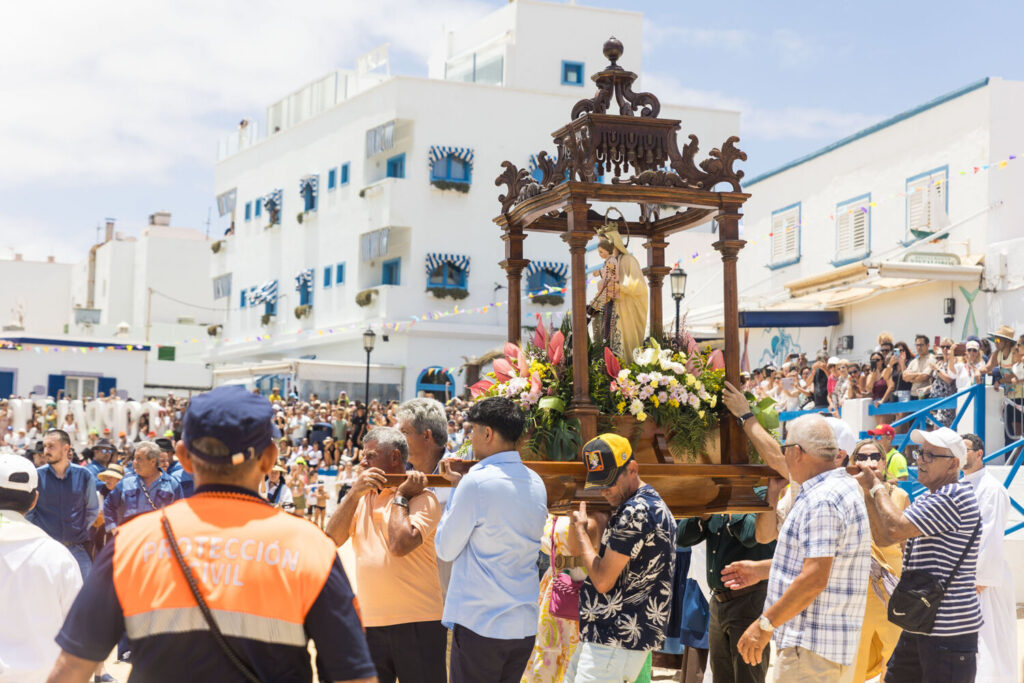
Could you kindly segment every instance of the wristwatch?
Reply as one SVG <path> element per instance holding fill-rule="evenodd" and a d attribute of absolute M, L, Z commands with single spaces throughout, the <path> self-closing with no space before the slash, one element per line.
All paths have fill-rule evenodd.
<path fill-rule="evenodd" d="M 392 501 L 392 505 L 406 508 L 408 511 L 409 505 L 409 500 L 405 497 L 400 495 L 396 495 Z"/>
<path fill-rule="evenodd" d="M 753 413 L 748 411 L 748 412 L 738 417 L 737 419 L 741 426 L 744 426 L 745 422 L 750 419 L 755 417 Z"/>
<path fill-rule="evenodd" d="M 760 629 L 764 632 L 771 634 L 775 629 L 775 628 L 770 621 L 766 616 L 762 614 L 758 619 L 757 623 Z"/>

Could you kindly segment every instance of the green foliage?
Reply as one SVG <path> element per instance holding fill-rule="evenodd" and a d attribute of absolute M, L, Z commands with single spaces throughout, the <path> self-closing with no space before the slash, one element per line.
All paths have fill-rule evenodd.
<path fill-rule="evenodd" d="M 453 190 L 462 193 L 468 193 L 470 189 L 470 183 L 444 180 L 432 180 L 430 184 L 442 190 Z"/>
<path fill-rule="evenodd" d="M 447 287 L 435 287 L 427 286 L 426 291 L 430 293 L 436 298 L 442 299 L 447 298 L 455 300 L 461 300 L 467 298 L 469 295 L 468 289 Z"/>

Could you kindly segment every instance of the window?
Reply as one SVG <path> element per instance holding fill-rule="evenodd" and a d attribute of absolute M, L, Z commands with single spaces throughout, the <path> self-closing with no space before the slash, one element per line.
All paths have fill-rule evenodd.
<path fill-rule="evenodd" d="M 438 180 L 464 183 L 469 184 L 471 172 L 469 165 L 466 161 L 451 154 L 449 154 L 435 160 L 431 167 L 431 181 Z"/>
<path fill-rule="evenodd" d="M 579 86 L 582 87 L 584 84 L 584 63 L 580 62 L 562 61 L 561 70 L 561 85 Z"/>
<path fill-rule="evenodd" d="M 432 270 L 428 278 L 428 287 L 437 288 L 466 289 L 467 285 L 466 271 L 451 263 L 443 263 Z"/>
<path fill-rule="evenodd" d="M 257 199 L 254 203 L 254 218 L 260 218 L 262 211 L 262 201 Z"/>
<path fill-rule="evenodd" d="M 251 219 L 252 206 L 252 202 L 246 202 L 244 210 L 244 221 L 250 221 Z"/>
<path fill-rule="evenodd" d="M 949 226 L 948 209 L 948 166 L 944 166 L 910 178 L 906 181 L 906 208 L 908 239 L 923 237 L 943 229 Z"/>
<path fill-rule="evenodd" d="M 445 79 L 451 81 L 472 82 L 493 85 L 501 85 L 503 81 L 504 59 L 504 45 L 499 45 L 480 52 L 467 55 L 445 62 Z"/>
<path fill-rule="evenodd" d="M 404 167 L 405 157 L 404 153 L 396 156 L 392 157 L 387 160 L 386 171 L 386 176 L 390 178 L 404 178 L 405 176 Z"/>
<path fill-rule="evenodd" d="M 267 301 L 264 305 L 264 314 L 270 316 L 276 316 L 276 301 Z"/>
<path fill-rule="evenodd" d="M 349 172 L 350 166 L 349 162 L 341 164 L 340 171 L 340 185 L 343 186 L 348 185 L 349 181 Z"/>
<path fill-rule="evenodd" d="M 76 399 L 95 398 L 97 395 L 98 385 L 96 377 L 81 377 L 63 376 L 64 383 L 63 387 L 66 399 L 72 400 Z"/>
<path fill-rule="evenodd" d="M 836 248 L 833 266 L 845 265 L 868 255 L 870 248 L 870 227 L 871 195 L 867 194 L 844 202 L 837 205 L 835 214 L 836 228 Z"/>
<path fill-rule="evenodd" d="M 345 263 L 340 263 L 336 265 L 335 283 L 338 285 L 343 285 L 345 281 Z"/>
<path fill-rule="evenodd" d="M 382 285 L 400 285 L 400 258 L 397 258 L 382 262 Z"/>
<path fill-rule="evenodd" d="M 335 189 L 337 180 L 337 169 L 331 168 L 328 172 L 328 191 Z"/>
<path fill-rule="evenodd" d="M 790 265 L 798 262 L 800 258 L 801 204 L 798 203 L 776 211 L 772 213 L 771 238 L 771 257 L 770 268 L 777 268 Z"/>
<path fill-rule="evenodd" d="M 547 269 L 539 269 L 529 275 L 527 279 L 527 290 L 529 294 L 544 294 L 549 293 L 553 290 L 560 290 L 566 287 L 566 278 L 553 270 Z"/>
<path fill-rule="evenodd" d="M 247 300 L 248 290 L 242 289 L 240 293 L 240 309 L 246 308 L 247 304 Z"/>
<path fill-rule="evenodd" d="M 367 158 L 391 149 L 394 145 L 394 132 L 395 122 L 392 121 L 376 127 L 367 131 L 366 136 L 366 156 Z"/>
<path fill-rule="evenodd" d="M 303 198 L 304 212 L 311 212 L 317 210 L 318 177 L 314 175 L 303 178 L 300 182 L 300 194 Z"/>
<path fill-rule="evenodd" d="M 323 288 L 330 288 L 332 284 L 332 266 L 328 266 L 323 269 Z"/>
<path fill-rule="evenodd" d="M 299 293 L 299 304 L 303 306 L 312 304 L 312 282 L 308 282 L 305 286 L 298 289 Z"/>
<path fill-rule="evenodd" d="M 158 361 L 175 361 L 175 346 L 158 346 L 157 349 Z"/>

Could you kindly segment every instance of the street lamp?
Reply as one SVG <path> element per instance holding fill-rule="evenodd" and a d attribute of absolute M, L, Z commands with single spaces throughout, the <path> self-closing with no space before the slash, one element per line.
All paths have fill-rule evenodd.
<path fill-rule="evenodd" d="M 376 335 L 370 327 L 363 334 L 363 345 L 367 355 L 366 366 L 365 395 L 365 404 L 368 410 L 369 402 L 370 372 L 370 354 L 374 348 Z"/>
<path fill-rule="evenodd" d="M 670 273 L 670 285 L 672 298 L 675 300 L 675 337 L 678 341 L 680 329 L 680 305 L 685 293 L 687 274 L 678 264 Z"/>

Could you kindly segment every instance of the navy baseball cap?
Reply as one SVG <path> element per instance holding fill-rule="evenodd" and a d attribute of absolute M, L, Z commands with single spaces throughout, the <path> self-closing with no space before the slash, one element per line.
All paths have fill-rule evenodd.
<path fill-rule="evenodd" d="M 185 413 L 182 426 L 182 439 L 187 450 L 196 457 L 212 464 L 225 464 L 238 465 L 250 458 L 259 456 L 274 439 L 280 437 L 280 431 L 272 421 L 274 414 L 271 404 L 264 396 L 251 393 L 239 386 L 222 386 L 192 398 Z M 196 442 L 202 439 L 211 439 L 221 443 L 227 451 L 227 455 L 213 455 L 196 446 Z"/>

